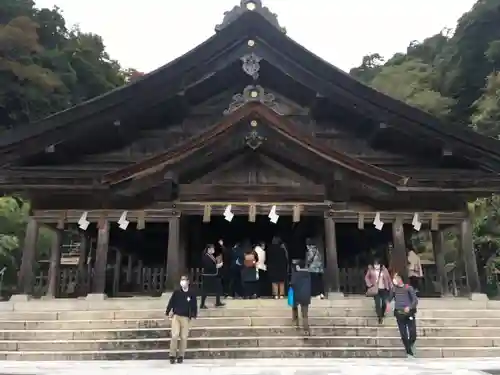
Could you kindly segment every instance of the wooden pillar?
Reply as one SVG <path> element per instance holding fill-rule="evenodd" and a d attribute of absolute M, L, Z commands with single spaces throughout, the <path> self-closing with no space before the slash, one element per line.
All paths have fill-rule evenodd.
<path fill-rule="evenodd" d="M 340 278 L 337 253 L 336 232 L 335 223 L 332 217 L 324 217 L 325 231 L 326 259 L 326 291 L 334 293 L 340 293 Z"/>
<path fill-rule="evenodd" d="M 477 262 L 473 245 L 472 224 L 470 218 L 467 218 L 462 221 L 460 228 L 460 245 L 461 253 L 465 268 L 468 288 L 470 293 L 473 294 L 481 293 L 481 286 L 479 278 L 479 274 L 477 266 Z"/>
<path fill-rule="evenodd" d="M 448 280 L 445 266 L 444 247 L 444 236 L 443 232 L 439 230 L 434 230 L 436 231 L 431 231 L 431 235 L 434 257 L 436 267 L 437 271 L 437 281 L 439 285 L 441 296 L 445 296 L 449 294 Z"/>
<path fill-rule="evenodd" d="M 180 217 L 174 217 L 169 219 L 169 227 L 168 244 L 166 264 L 167 276 L 167 283 L 166 287 L 173 290 L 179 281 L 181 274 L 182 270 L 180 270 L 180 248 L 179 244 L 180 234 Z"/>
<path fill-rule="evenodd" d="M 181 273 L 187 273 L 187 269 L 188 235 L 188 225 L 187 216 L 180 218 L 179 239 L 179 268 Z M 178 275 L 181 276 L 183 275 Z"/>
<path fill-rule="evenodd" d="M 61 250 L 63 235 L 63 231 L 59 229 L 55 229 L 53 235 L 52 243 L 51 245 L 50 260 L 48 276 L 48 287 L 47 291 L 46 296 L 50 298 L 54 298 L 58 296 L 59 292 L 60 282 L 60 272 Z"/>
<path fill-rule="evenodd" d="M 121 251 L 117 249 L 115 253 L 115 264 L 113 278 L 113 296 L 117 295 L 119 291 L 122 260 L 122 255 Z"/>
<path fill-rule="evenodd" d="M 98 294 L 102 295 L 105 294 L 107 261 L 109 240 L 109 223 L 106 219 L 102 219 L 99 223 L 98 230 L 98 234 L 96 250 L 96 258 L 95 262 L 93 278 L 92 283 L 92 294 Z"/>
<path fill-rule="evenodd" d="M 34 285 L 34 271 L 33 269 L 36 258 L 36 250 L 39 226 L 37 222 L 34 218 L 30 217 L 28 220 L 23 247 L 22 259 L 18 279 L 18 289 L 20 294 L 29 295 L 32 293 Z"/>
<path fill-rule="evenodd" d="M 88 237 L 84 232 L 80 232 L 80 243 L 78 265 L 78 271 L 77 269 L 78 277 L 78 294 L 83 295 L 87 294 L 88 290 L 87 289 L 88 283 L 86 282 L 87 264 L 89 252 L 90 242 Z"/>
<path fill-rule="evenodd" d="M 408 273 L 408 269 L 407 262 L 408 264 L 408 259 L 406 251 L 406 246 L 404 232 L 404 228 L 402 218 L 397 217 L 392 226 L 393 241 L 392 260 L 391 264 L 394 271 L 403 277 L 406 277 Z"/>

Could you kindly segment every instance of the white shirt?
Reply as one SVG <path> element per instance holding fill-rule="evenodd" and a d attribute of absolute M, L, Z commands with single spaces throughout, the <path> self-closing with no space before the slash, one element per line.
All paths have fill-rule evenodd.
<path fill-rule="evenodd" d="M 266 258 L 266 253 L 264 249 L 260 246 L 256 246 L 254 249 L 259 259 L 256 265 L 256 268 L 260 270 L 267 271 Z"/>

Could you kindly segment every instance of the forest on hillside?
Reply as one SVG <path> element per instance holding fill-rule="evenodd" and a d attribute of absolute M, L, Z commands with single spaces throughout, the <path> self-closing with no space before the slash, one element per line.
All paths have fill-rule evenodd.
<path fill-rule="evenodd" d="M 376 89 L 460 126 L 468 126 L 491 137 L 500 138 L 500 0 L 478 0 L 472 9 L 461 17 L 453 30 L 443 30 L 422 41 L 410 41 L 406 52 L 384 57 L 376 53 L 363 57 L 361 64 L 350 71 L 351 75 Z M 1 0 L 0 5 L 0 130 L 31 122 L 104 93 L 137 77 L 139 73 L 130 69 L 124 69 L 106 53 L 105 44 L 99 35 L 82 31 L 77 27 L 68 27 L 60 9 L 38 9 L 32 0 Z M 30 203 L 3 196 L 0 200 L 0 269 L 6 266 L 8 270 L 15 270 L 6 279 L 13 279 L 20 262 L 20 250 Z M 500 197 L 495 196 L 470 203 L 474 213 L 474 239 L 480 267 L 484 268 L 487 260 L 500 249 Z M 38 256 L 43 257 L 49 247 L 50 238 L 47 232 L 41 231 Z M 417 238 L 417 243 L 424 251 L 428 245 L 428 238 Z M 449 233 L 450 255 L 455 247 L 454 234 Z"/>
<path fill-rule="evenodd" d="M 458 20 L 455 30 L 444 29 L 422 41 L 411 41 L 404 53 L 398 53 L 386 59 L 377 52 L 363 57 L 360 65 L 350 70 L 350 74 L 359 80 L 386 94 L 426 111 L 458 126 L 468 126 L 476 131 L 491 137 L 500 139 L 500 0 L 478 0 L 474 6 Z M 478 266 L 483 269 L 487 267 L 487 274 L 500 265 L 495 256 L 500 249 L 500 196 L 492 197 L 471 202 L 470 207 L 474 215 L 474 237 Z M 449 233 L 450 256 L 456 247 L 454 233 Z M 420 242 L 424 248 L 429 244 L 425 238 Z"/>

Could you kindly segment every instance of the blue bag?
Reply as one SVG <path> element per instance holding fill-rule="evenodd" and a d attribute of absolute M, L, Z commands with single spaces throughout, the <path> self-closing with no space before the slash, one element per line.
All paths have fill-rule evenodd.
<path fill-rule="evenodd" d="M 292 287 L 289 287 L 288 292 L 288 305 L 291 307 L 295 306 L 294 305 L 294 291 Z"/>

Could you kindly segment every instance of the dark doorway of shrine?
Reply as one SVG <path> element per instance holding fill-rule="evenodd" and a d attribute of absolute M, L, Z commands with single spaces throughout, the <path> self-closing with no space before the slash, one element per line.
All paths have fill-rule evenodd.
<path fill-rule="evenodd" d="M 381 230 L 376 229 L 373 225 L 367 224 L 364 229 L 359 229 L 357 223 L 336 223 L 336 237 L 339 268 L 344 270 L 353 269 L 366 269 L 367 265 L 373 262 L 376 257 L 382 264 L 389 265 L 389 245 L 392 240 L 392 228 L 390 224 L 385 224 Z"/>
<path fill-rule="evenodd" d="M 163 266 L 166 260 L 168 244 L 168 226 L 163 223 L 148 223 L 144 229 L 136 229 L 135 223 L 131 223 L 126 230 L 122 230 L 117 225 L 113 225 L 110 230 L 110 247 L 118 248 L 124 254 L 133 254 L 136 259 L 141 260 L 144 266 Z"/>
<path fill-rule="evenodd" d="M 319 217 L 309 216 L 302 216 L 300 222 L 294 223 L 291 216 L 280 216 L 277 223 L 272 223 L 267 215 L 257 215 L 255 222 L 250 222 L 247 215 L 235 215 L 230 223 L 223 217 L 212 217 L 209 223 L 203 223 L 202 216 L 190 216 L 188 220 L 189 235 L 188 242 L 188 268 L 196 268 L 201 266 L 201 254 L 207 244 L 217 244 L 221 238 L 227 248 L 248 240 L 253 245 L 262 242 L 270 244 L 274 236 L 280 237 L 287 245 L 290 258 L 303 258 L 305 254 L 305 241 L 306 237 L 322 236 L 323 219 Z"/>

